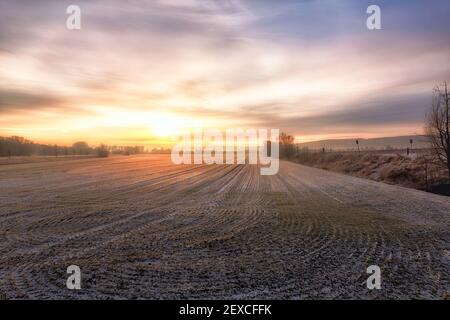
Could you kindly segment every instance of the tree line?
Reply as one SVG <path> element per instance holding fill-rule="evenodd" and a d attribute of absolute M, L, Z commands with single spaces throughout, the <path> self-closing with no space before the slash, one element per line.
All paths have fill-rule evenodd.
<path fill-rule="evenodd" d="M 97 147 L 89 146 L 87 142 L 81 141 L 76 142 L 69 146 L 60 146 L 56 145 L 34 143 L 34 142 L 23 137 L 17 136 L 12 136 L 10 137 L 0 137 L 0 157 L 23 156 L 39 155 L 42 156 L 58 156 L 81 155 L 95 155 L 105 157 L 110 154 L 108 153 L 129 155 L 132 154 L 139 154 L 144 152 L 144 146 L 111 146 L 101 145 Z"/>

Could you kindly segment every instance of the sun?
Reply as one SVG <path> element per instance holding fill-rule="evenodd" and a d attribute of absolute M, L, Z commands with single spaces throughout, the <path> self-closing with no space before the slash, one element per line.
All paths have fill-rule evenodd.
<path fill-rule="evenodd" d="M 151 124 L 150 124 L 153 134 L 159 137 L 164 137 L 164 138 L 175 135 L 179 132 L 180 126 L 180 121 L 176 117 L 168 115 L 162 114 L 159 114 L 152 116 Z"/>
<path fill-rule="evenodd" d="M 162 118 L 160 118 L 153 122 L 151 126 L 153 132 L 156 136 L 163 137 L 167 137 L 176 133 L 177 129 L 174 123 L 168 119 Z"/>
<path fill-rule="evenodd" d="M 173 134 L 175 130 L 172 129 L 169 123 L 158 123 L 160 124 L 156 124 L 152 125 L 153 130 L 154 134 L 160 137 L 167 137 L 172 134 Z"/>
<path fill-rule="evenodd" d="M 153 135 L 157 137 L 164 138 L 167 140 L 175 140 L 182 135 L 186 134 L 194 130 L 199 130 L 206 127 L 206 125 L 204 120 L 200 118 L 195 118 L 184 116 L 176 115 L 172 113 L 160 112 L 150 113 L 150 117 L 147 123 L 149 123 L 149 127 Z"/>

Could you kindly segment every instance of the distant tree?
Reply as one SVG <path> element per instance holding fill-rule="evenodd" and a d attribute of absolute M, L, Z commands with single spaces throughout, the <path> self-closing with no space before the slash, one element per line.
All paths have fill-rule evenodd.
<path fill-rule="evenodd" d="M 294 143 L 295 139 L 294 137 L 283 132 L 280 135 L 280 155 L 285 158 L 290 159 L 294 156 L 295 152 Z"/>
<path fill-rule="evenodd" d="M 101 157 L 108 157 L 109 155 L 109 150 L 107 146 L 102 144 L 103 145 L 101 145 L 96 149 L 97 153 L 98 156 Z"/>
<path fill-rule="evenodd" d="M 431 107 L 426 116 L 426 126 L 425 128 L 426 134 L 431 144 L 435 156 L 440 162 L 443 165 L 448 169 L 448 183 L 450 183 L 450 129 L 449 125 L 450 121 L 449 116 L 449 109 L 450 99 L 447 86 L 447 82 L 444 82 L 444 84 L 439 86 L 439 85 L 434 88 L 434 94 Z"/>
<path fill-rule="evenodd" d="M 292 144 L 293 144 L 293 143 L 295 139 L 293 136 L 289 135 L 285 134 L 287 133 L 282 132 L 280 135 L 280 142 L 283 144 L 287 144 L 285 145 Z"/>
<path fill-rule="evenodd" d="M 78 141 L 80 142 L 75 142 L 72 146 L 73 150 L 74 148 L 75 153 L 80 155 L 83 154 L 88 154 L 90 149 L 88 144 L 87 143 L 83 141 Z"/>
<path fill-rule="evenodd" d="M 16 156 L 28 156 L 35 152 L 36 146 L 33 142 L 22 137 L 16 136 L 10 137 L 0 137 L 0 156 L 9 156 L 7 157 Z"/>

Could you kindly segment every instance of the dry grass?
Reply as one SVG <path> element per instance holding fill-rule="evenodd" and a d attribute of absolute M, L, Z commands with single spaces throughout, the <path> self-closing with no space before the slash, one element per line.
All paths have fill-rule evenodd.
<path fill-rule="evenodd" d="M 365 178 L 387 183 L 420 190 L 426 190 L 428 181 L 428 187 L 434 184 L 438 184 L 445 183 L 447 176 L 446 170 L 436 165 L 428 164 L 427 181 L 425 170 L 425 162 L 424 158 L 415 154 L 409 156 L 393 153 L 384 153 L 363 152 L 359 153 L 355 152 L 333 152 L 331 153 L 311 152 L 306 155 L 302 155 L 296 160 L 301 163 L 323 169 L 350 174 L 354 176 Z"/>

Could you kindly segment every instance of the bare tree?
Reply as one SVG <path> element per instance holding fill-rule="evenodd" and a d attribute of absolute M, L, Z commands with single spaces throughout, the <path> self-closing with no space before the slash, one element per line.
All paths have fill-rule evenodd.
<path fill-rule="evenodd" d="M 434 87 L 434 94 L 431 108 L 427 114 L 425 132 L 432 146 L 433 151 L 438 160 L 448 169 L 448 183 L 450 183 L 450 148 L 449 105 L 450 99 L 447 86 L 447 81 L 443 85 Z"/>
<path fill-rule="evenodd" d="M 290 159 L 294 156 L 295 151 L 294 146 L 295 137 L 294 137 L 283 132 L 280 135 L 280 155 L 285 158 Z"/>
<path fill-rule="evenodd" d="M 283 132 L 280 135 L 280 141 L 282 144 L 289 145 L 294 143 L 295 139 L 294 137 Z"/>

